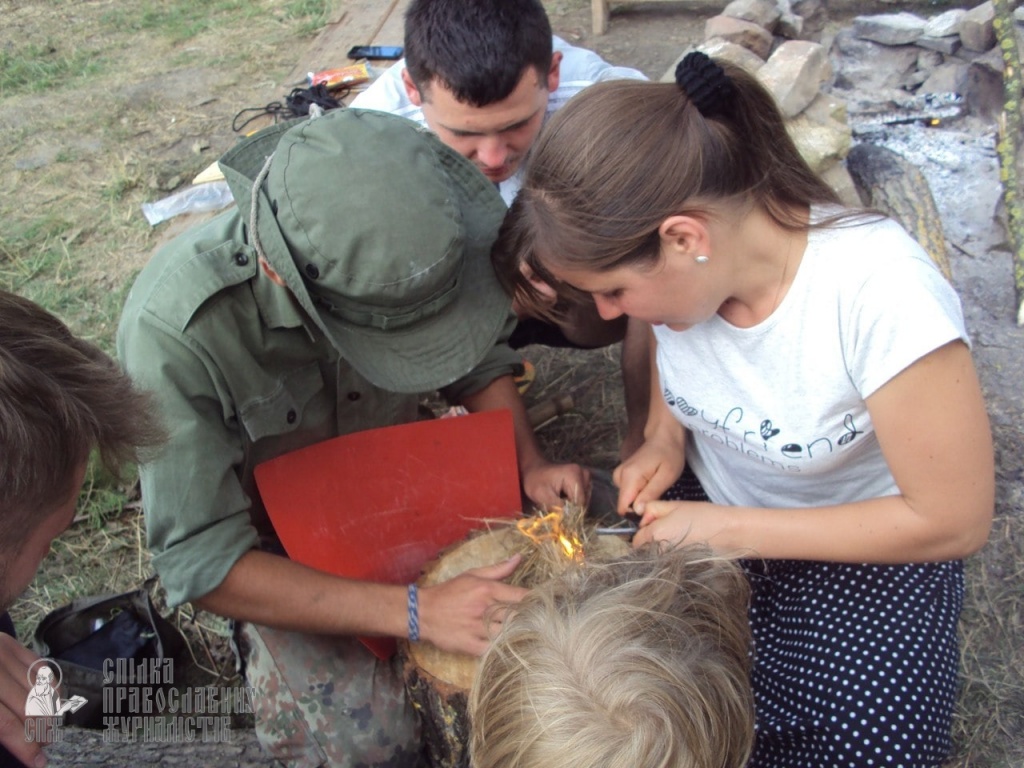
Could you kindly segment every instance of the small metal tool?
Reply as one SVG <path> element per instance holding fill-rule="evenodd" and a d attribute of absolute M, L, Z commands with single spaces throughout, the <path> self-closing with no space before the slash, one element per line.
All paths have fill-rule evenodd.
<path fill-rule="evenodd" d="M 598 535 L 626 535 L 633 536 L 639 529 L 639 524 L 642 517 L 633 512 L 628 512 L 622 518 L 621 522 L 613 525 L 597 527 L 593 531 Z"/>

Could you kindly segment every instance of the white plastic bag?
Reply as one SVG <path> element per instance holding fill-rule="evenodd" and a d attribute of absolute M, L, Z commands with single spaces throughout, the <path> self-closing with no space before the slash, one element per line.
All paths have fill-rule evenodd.
<path fill-rule="evenodd" d="M 233 203 L 233 196 L 226 181 L 219 180 L 194 185 L 178 191 L 158 201 L 143 203 L 141 208 L 151 227 L 182 213 L 192 213 L 218 210 Z"/>

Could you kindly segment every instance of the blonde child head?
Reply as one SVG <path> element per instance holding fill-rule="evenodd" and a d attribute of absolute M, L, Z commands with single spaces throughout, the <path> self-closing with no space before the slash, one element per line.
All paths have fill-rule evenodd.
<path fill-rule="evenodd" d="M 753 709 L 748 679 L 750 639 L 747 617 L 748 586 L 736 563 L 714 555 L 701 545 L 671 551 L 646 548 L 614 562 L 584 565 L 534 590 L 517 607 L 483 659 L 470 697 L 471 753 L 474 768 L 720 768 L 744 765 L 752 747 Z"/>

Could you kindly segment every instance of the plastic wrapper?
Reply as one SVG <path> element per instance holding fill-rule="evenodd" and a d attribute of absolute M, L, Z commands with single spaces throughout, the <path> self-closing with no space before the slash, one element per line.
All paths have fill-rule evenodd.
<path fill-rule="evenodd" d="M 176 192 L 158 201 L 142 203 L 142 211 L 150 225 L 153 226 L 183 213 L 195 213 L 220 210 L 233 203 L 233 196 L 226 181 L 220 180 L 191 186 Z"/>

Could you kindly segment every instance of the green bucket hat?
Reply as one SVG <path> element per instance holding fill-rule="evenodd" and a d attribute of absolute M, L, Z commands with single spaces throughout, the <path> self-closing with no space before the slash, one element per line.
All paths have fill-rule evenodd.
<path fill-rule="evenodd" d="M 409 393 L 436 390 L 471 372 L 491 349 L 508 318 L 511 301 L 498 282 L 489 255 L 506 209 L 495 187 L 470 162 L 438 140 L 433 134 L 405 118 L 368 110 L 337 109 L 314 118 L 273 126 L 245 140 L 218 161 L 248 228 L 248 241 L 285 282 L 299 303 L 356 371 L 375 385 L 390 391 Z"/>

